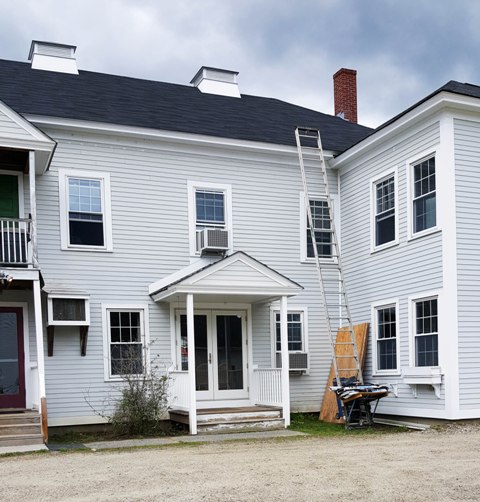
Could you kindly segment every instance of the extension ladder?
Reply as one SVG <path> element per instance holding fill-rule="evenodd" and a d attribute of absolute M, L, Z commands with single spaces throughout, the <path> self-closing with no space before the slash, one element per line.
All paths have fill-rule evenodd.
<path fill-rule="evenodd" d="M 343 272 L 338 239 L 335 229 L 333 214 L 332 200 L 329 189 L 327 173 L 319 130 L 305 127 L 296 127 L 295 134 L 304 193 L 305 207 L 315 264 L 318 275 L 321 297 L 326 317 L 327 330 L 332 353 L 333 364 L 336 382 L 329 382 L 330 385 L 342 386 L 346 381 L 354 382 L 358 385 L 363 384 L 362 368 L 359 360 L 355 336 L 351 318 Z M 312 206 L 310 198 L 312 194 L 321 202 L 321 206 Z M 315 192 L 309 193 L 309 184 L 314 186 Z M 344 416 L 348 415 L 344 405 Z M 321 214 L 316 214 L 319 208 Z"/>

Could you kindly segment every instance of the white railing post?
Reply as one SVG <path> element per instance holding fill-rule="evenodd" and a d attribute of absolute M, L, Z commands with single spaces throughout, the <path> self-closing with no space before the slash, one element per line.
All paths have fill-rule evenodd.
<path fill-rule="evenodd" d="M 186 300 L 187 322 L 187 335 L 188 357 L 189 392 L 189 420 L 190 434 L 197 435 L 196 385 L 195 370 L 195 352 L 194 329 L 194 308 L 193 293 L 187 293 Z"/>
<path fill-rule="evenodd" d="M 29 179 L 30 201 L 31 227 L 31 236 L 30 236 L 32 248 L 32 263 L 34 267 L 38 267 L 37 254 L 37 236 L 36 229 L 37 231 L 36 206 L 36 193 L 35 170 L 35 152 L 30 150 L 29 155 Z"/>
<path fill-rule="evenodd" d="M 282 380 L 282 394 L 283 416 L 285 423 L 285 427 L 290 426 L 290 404 L 289 381 L 289 363 L 288 342 L 287 301 L 287 297 L 282 295 L 280 302 L 280 324 L 281 346 L 282 372 L 281 370 Z"/>

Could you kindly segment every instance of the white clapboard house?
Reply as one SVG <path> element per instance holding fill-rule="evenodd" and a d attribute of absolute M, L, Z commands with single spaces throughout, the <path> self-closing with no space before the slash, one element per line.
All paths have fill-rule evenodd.
<path fill-rule="evenodd" d="M 327 161 L 336 222 L 339 229 L 346 280 L 354 323 L 371 322 L 365 380 L 391 384 L 392 394 L 381 402 L 380 411 L 386 414 L 454 419 L 480 417 L 480 392 L 475 378 L 480 371 L 480 347 L 477 318 L 480 314 L 478 232 L 480 133 L 480 87 L 451 82 L 375 131 L 356 124 L 356 72 L 342 69 L 334 76 L 336 117 L 274 99 L 240 94 L 236 72 L 202 66 L 187 86 L 77 70 L 74 46 L 33 41 L 28 62 L 0 61 L 0 410 L 0 424 L 11 442 L 42 441 L 48 426 L 92 424 L 102 419 L 91 409 L 103 410 L 120 383 L 127 362 L 139 372 L 149 372 L 149 361 L 159 362 L 170 374 L 171 417 L 188 422 L 191 434 L 211 426 L 288 426 L 291 411 L 319 411 L 331 361 L 306 214 L 294 132 L 296 126 L 319 128 Z M 316 169 L 310 169 L 311 203 L 320 255 L 327 263 L 332 249 L 324 197 L 315 191 Z"/>

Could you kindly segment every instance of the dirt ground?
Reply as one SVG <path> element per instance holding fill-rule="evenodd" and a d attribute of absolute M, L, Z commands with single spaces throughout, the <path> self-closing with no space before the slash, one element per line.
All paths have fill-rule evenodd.
<path fill-rule="evenodd" d="M 218 443 L 136 450 L 58 453 L 52 453 L 0 458 L 1 486 L 0 501 L 110 500 L 119 501 L 258 501 L 280 500 L 311 501 L 437 501 L 480 500 L 480 428 L 452 427 L 442 432 L 432 431 L 377 435 Z"/>

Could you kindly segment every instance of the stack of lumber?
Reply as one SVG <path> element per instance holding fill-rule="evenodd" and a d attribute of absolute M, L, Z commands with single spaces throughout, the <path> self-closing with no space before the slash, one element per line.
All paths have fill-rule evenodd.
<path fill-rule="evenodd" d="M 333 423 L 343 423 L 343 420 L 337 420 L 336 415 L 338 412 L 337 399 L 336 394 L 328 388 L 333 385 L 335 377 L 333 362 L 332 363 L 326 386 L 322 405 L 319 418 L 323 421 Z M 363 323 L 354 326 L 354 331 L 360 364 L 363 370 L 365 360 L 368 336 L 369 323 Z M 338 345 L 338 342 L 350 342 L 350 334 L 343 329 L 341 327 L 337 334 L 336 342 L 335 355 L 338 356 L 353 355 L 353 349 L 352 345 Z M 344 368 L 349 368 L 353 367 L 351 358 L 337 358 L 337 364 L 339 369 Z M 355 376 L 353 370 L 351 376 L 342 372 L 341 377 Z"/>

